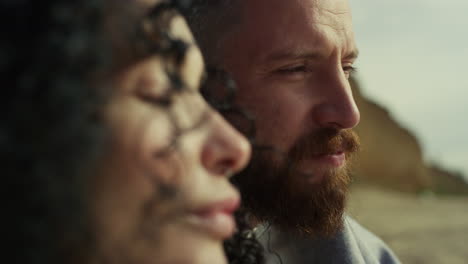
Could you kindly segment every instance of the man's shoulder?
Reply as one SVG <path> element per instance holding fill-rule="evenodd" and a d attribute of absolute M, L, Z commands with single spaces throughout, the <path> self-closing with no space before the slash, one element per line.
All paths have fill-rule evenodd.
<path fill-rule="evenodd" d="M 398 264 L 400 263 L 392 251 L 382 240 L 347 215 L 344 221 L 344 229 L 332 238 L 327 239 L 323 238 L 310 239 L 299 238 L 290 234 L 286 234 L 273 228 L 265 231 L 260 239 L 266 250 L 266 258 L 268 264 L 278 263 L 291 264 L 313 263 L 352 264 Z"/>
<path fill-rule="evenodd" d="M 343 240 L 352 253 L 358 258 L 362 257 L 362 263 L 378 263 L 387 264 L 400 263 L 396 256 L 392 251 L 380 238 L 362 226 L 352 218 L 348 216 L 346 216 L 344 221 Z"/>

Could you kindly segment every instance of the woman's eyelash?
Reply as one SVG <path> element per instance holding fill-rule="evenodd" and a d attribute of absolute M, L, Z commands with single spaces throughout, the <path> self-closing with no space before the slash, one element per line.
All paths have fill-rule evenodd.
<path fill-rule="evenodd" d="M 151 95 L 147 93 L 139 93 L 138 95 L 141 100 L 150 104 L 163 107 L 167 107 L 171 105 L 172 103 L 172 97 L 168 95 L 163 96 L 159 96 Z"/>

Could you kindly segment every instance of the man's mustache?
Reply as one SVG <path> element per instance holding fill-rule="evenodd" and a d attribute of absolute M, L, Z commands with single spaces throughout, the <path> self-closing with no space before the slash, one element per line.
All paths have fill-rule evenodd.
<path fill-rule="evenodd" d="M 358 135 L 350 129 L 342 130 L 331 128 L 322 128 L 322 129 L 311 132 L 299 138 L 293 146 L 289 153 L 288 157 L 292 160 L 297 161 L 324 155 L 330 155 L 340 153 L 345 153 L 347 157 L 351 156 L 350 154 L 356 153 L 360 148 L 360 144 Z"/>

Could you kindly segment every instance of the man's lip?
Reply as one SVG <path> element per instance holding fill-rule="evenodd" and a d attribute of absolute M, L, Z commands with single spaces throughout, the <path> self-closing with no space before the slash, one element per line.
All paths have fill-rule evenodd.
<path fill-rule="evenodd" d="M 236 225 L 233 213 L 238 209 L 240 205 L 240 201 L 239 197 L 230 197 L 232 198 L 225 199 L 210 203 L 208 205 L 202 206 L 192 211 L 189 215 L 189 222 L 195 226 L 202 231 L 206 232 L 212 236 L 220 240 L 230 238 L 228 237 L 232 236 L 236 229 Z"/>
<path fill-rule="evenodd" d="M 315 155 L 312 158 L 315 162 L 335 167 L 340 167 L 344 165 L 346 161 L 346 156 L 345 152 L 341 151 L 337 151 L 339 152 L 331 153 L 327 153 Z"/>

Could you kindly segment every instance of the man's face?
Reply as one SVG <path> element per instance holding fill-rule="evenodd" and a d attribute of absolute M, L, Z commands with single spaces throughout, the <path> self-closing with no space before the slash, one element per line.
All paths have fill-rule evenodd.
<path fill-rule="evenodd" d="M 357 54 L 351 23 L 350 9 L 346 0 L 252 0 L 242 6 L 242 20 L 223 41 L 223 47 L 220 53 L 222 60 L 221 66 L 231 73 L 238 86 L 237 102 L 256 117 L 256 144 L 274 147 L 274 151 L 256 151 L 251 169 L 238 178 L 245 202 L 261 220 L 269 220 L 288 227 L 298 225 L 297 221 L 306 223 L 304 229 L 309 232 L 331 233 L 340 226 L 348 180 L 346 169 L 350 154 L 358 149 L 357 137 L 350 131 L 359 121 L 359 112 L 354 101 L 348 79 Z M 302 203 L 295 212 L 294 205 L 298 203 Z M 311 211 L 313 215 L 305 216 L 305 211 Z"/>

